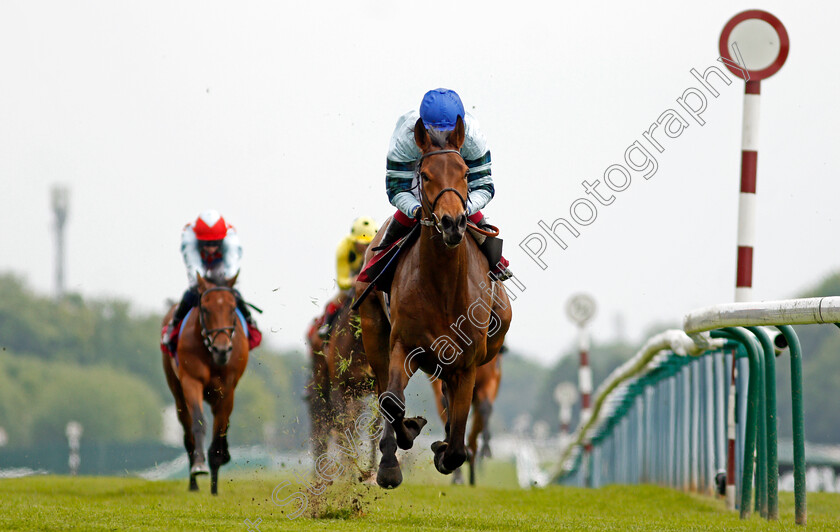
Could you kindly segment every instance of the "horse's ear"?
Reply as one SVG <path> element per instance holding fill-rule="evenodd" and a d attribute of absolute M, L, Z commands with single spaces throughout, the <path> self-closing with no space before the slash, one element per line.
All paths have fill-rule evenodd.
<path fill-rule="evenodd" d="M 226 280 L 226 283 L 229 288 L 233 288 L 237 280 L 239 273 L 238 271 L 232 278 Z"/>
<path fill-rule="evenodd" d="M 206 281 L 197 270 L 196 274 L 198 283 L 198 286 L 199 292 L 204 292 L 206 289 Z"/>
<path fill-rule="evenodd" d="M 462 117 L 458 115 L 455 126 L 454 130 L 450 134 L 448 138 L 449 143 L 453 145 L 456 149 L 460 149 L 465 141 L 465 126 Z"/>
<path fill-rule="evenodd" d="M 431 140 L 422 118 L 418 118 L 417 122 L 415 123 L 414 132 L 415 141 L 422 153 L 425 153 L 431 149 Z"/>

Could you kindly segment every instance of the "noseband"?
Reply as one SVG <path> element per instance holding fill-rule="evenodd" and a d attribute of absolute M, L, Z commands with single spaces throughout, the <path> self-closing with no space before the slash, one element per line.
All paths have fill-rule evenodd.
<path fill-rule="evenodd" d="M 232 342 L 235 331 L 236 318 L 234 314 L 234 325 L 225 327 L 216 328 L 208 330 L 205 325 L 202 302 L 204 296 L 209 293 L 216 291 L 223 291 L 228 292 L 234 295 L 234 299 L 236 298 L 234 290 L 228 287 L 213 287 L 204 291 L 199 298 L 199 318 L 201 329 L 201 333 L 205 347 L 209 350 L 219 334 L 223 333 L 227 334 Z"/>
<path fill-rule="evenodd" d="M 435 212 L 436 204 L 443 194 L 447 192 L 454 192 L 459 198 L 465 211 L 467 207 L 466 199 L 455 188 L 449 187 L 441 190 L 430 205 L 425 193 L 420 169 L 422 164 L 423 159 L 433 155 L 451 153 L 457 154 L 463 159 L 459 150 L 446 149 L 429 152 L 421 156 L 417 163 L 415 174 L 417 178 L 420 189 L 420 196 L 425 208 L 427 207 L 432 219 L 424 218 L 420 220 L 421 225 L 433 227 L 437 229 L 438 233 L 442 233 L 440 222 Z"/>

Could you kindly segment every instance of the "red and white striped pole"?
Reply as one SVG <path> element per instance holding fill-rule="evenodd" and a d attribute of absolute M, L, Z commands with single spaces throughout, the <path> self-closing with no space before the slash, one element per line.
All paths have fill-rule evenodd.
<path fill-rule="evenodd" d="M 581 408 L 579 426 L 583 426 L 591 417 L 592 374 L 589 365 L 589 353 L 590 345 L 588 332 L 586 326 L 587 322 L 594 316 L 596 308 L 595 300 L 587 294 L 577 294 L 571 298 L 567 304 L 567 316 L 578 325 L 578 336 L 579 358 L 580 365 L 578 375 L 578 387 L 581 400 Z M 587 470 L 592 467 L 589 463 L 592 446 L 588 441 L 584 446 L 587 466 Z M 588 470 L 584 478 L 590 479 Z"/>
<path fill-rule="evenodd" d="M 759 114 L 760 81 L 746 81 L 742 129 L 741 175 L 738 222 L 737 264 L 735 302 L 752 301 L 752 281 L 753 263 L 756 229 L 756 193 Z"/>
<path fill-rule="evenodd" d="M 743 112 L 742 133 L 741 177 L 739 201 L 737 251 L 737 264 L 735 298 L 736 302 L 752 301 L 752 283 L 753 263 L 756 229 L 756 191 L 758 144 L 760 81 L 746 81 Z M 729 391 L 728 427 L 727 431 L 728 445 L 726 498 L 729 509 L 734 510 L 736 501 L 735 472 L 735 461 L 736 417 L 735 413 L 737 369 L 736 358 L 733 353 L 731 379 Z"/>
<path fill-rule="evenodd" d="M 580 423 L 582 424 L 589 420 L 591 412 L 592 375 L 589 363 L 589 354 L 590 344 L 587 330 L 585 325 L 579 326 L 579 359 L 578 386 L 581 399 L 581 404 Z"/>
<path fill-rule="evenodd" d="M 744 302 L 752 300 L 752 284 L 754 250 L 756 234 L 756 198 L 760 81 L 776 73 L 784 63 L 789 51 L 789 39 L 786 31 L 779 19 L 767 12 L 759 10 L 749 10 L 738 14 L 728 21 L 721 33 L 719 44 L 721 60 L 733 74 L 745 80 L 745 91 L 742 130 L 741 180 L 739 203 L 735 302 Z M 729 395 L 726 498 L 729 509 L 735 509 L 735 442 L 736 360 L 733 354 L 730 390 Z M 748 500 L 741 504 L 749 504 Z"/>

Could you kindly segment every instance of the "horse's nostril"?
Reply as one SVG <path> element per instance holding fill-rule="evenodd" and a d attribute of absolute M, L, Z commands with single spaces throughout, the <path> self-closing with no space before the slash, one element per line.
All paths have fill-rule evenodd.
<path fill-rule="evenodd" d="M 453 227 L 454 223 L 453 218 L 449 215 L 443 215 L 441 219 L 441 224 L 443 228 L 443 229 L 448 230 Z"/>
<path fill-rule="evenodd" d="M 467 219 L 466 215 L 462 214 L 458 216 L 458 226 L 461 231 L 465 230 L 467 225 Z"/>

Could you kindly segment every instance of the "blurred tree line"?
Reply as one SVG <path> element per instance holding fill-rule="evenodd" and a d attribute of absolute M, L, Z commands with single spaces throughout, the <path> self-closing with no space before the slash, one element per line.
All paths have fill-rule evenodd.
<path fill-rule="evenodd" d="M 72 294 L 58 301 L 31 292 L 20 277 L 0 274 L 0 425 L 7 433 L 10 447 L 25 446 L 44 439 L 63 438 L 67 420 L 76 419 L 85 427 L 84 439 L 107 441 L 134 441 L 159 439 L 162 421 L 160 410 L 173 402 L 164 378 L 158 342 L 161 327 L 159 315 L 134 313 L 127 302 L 118 300 L 87 300 Z M 299 351 L 277 352 L 262 347 L 252 352 L 247 371 L 238 386 L 230 436 L 232 444 L 266 443 L 282 449 L 306 449 L 309 431 L 307 410 L 302 398 L 309 371 L 308 359 Z M 571 337 L 560 361 L 548 369 L 512 350 L 504 355 L 502 383 L 491 422 L 494 430 L 513 430 L 518 424 L 530 427 L 539 420 L 547 423 L 553 433 L 559 429 L 558 408 L 553 392 L 559 382 L 577 383 L 578 356 Z M 836 406 L 840 400 L 840 329 L 825 325 L 795 327 L 803 346 L 805 387 L 806 435 L 810 442 L 840 443 L 840 414 Z M 596 388 L 611 371 L 636 353 L 638 345 L 621 342 L 600 343 L 595 337 L 590 353 L 590 363 Z M 790 437 L 790 372 L 787 354 L 777 361 L 779 430 L 782 437 Z M 840 295 L 840 273 L 830 276 L 800 297 Z M 428 414 L 434 416 L 429 385 L 423 383 L 416 387 L 425 398 Z M 678 323 L 660 324 L 647 330 L 645 339 L 668 328 L 680 327 Z M 574 428 L 580 412 L 575 407 L 572 423 Z"/>
<path fill-rule="evenodd" d="M 119 300 L 88 300 L 72 293 L 59 301 L 32 293 L 20 277 L 0 274 L 0 426 L 7 432 L 9 448 L 23 447 L 39 441 L 65 438 L 66 423 L 72 419 L 83 423 L 85 440 L 125 442 L 160 439 L 163 407 L 174 402 L 165 381 L 158 342 L 162 315 L 134 313 L 127 302 Z M 230 439 L 233 444 L 268 443 L 286 448 L 303 446 L 309 432 L 301 398 L 306 379 L 307 363 L 300 352 L 280 353 L 261 347 L 251 353 L 248 369 L 237 387 Z M 211 417 L 208 407 L 204 412 L 209 421 Z"/>

